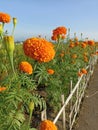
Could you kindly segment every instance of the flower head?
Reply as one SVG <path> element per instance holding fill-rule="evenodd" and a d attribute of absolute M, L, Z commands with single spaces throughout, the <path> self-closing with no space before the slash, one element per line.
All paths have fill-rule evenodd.
<path fill-rule="evenodd" d="M 82 48 L 86 48 L 87 46 L 88 45 L 84 42 L 82 43 L 81 44 Z"/>
<path fill-rule="evenodd" d="M 10 15 L 6 13 L 0 12 L 0 22 L 5 23 L 9 23 L 11 19 Z"/>
<path fill-rule="evenodd" d="M 83 68 L 78 72 L 78 76 L 82 76 L 83 74 L 87 74 L 87 70 L 84 68 Z"/>
<path fill-rule="evenodd" d="M 81 71 L 83 74 L 87 74 L 87 70 L 83 68 L 82 67 Z"/>
<path fill-rule="evenodd" d="M 19 66 L 19 70 L 20 70 L 28 74 L 32 74 L 33 70 L 33 69 L 31 64 L 25 61 L 24 61 L 20 63 Z"/>
<path fill-rule="evenodd" d="M 40 38 L 31 38 L 27 39 L 25 42 L 24 40 L 23 47 L 23 48 L 25 55 L 29 56 L 29 57 L 34 59 L 40 62 L 47 62 L 51 61 L 54 57 L 55 56 L 55 52 L 53 44 L 44 39 Z"/>
<path fill-rule="evenodd" d="M 52 38 L 51 36 L 52 40 L 57 40 L 60 36 L 60 38 L 64 39 L 67 32 L 67 29 L 63 26 L 59 27 L 57 27 L 57 28 L 53 30 L 53 34 Z"/>
<path fill-rule="evenodd" d="M 95 42 L 92 40 L 88 40 L 88 45 L 93 46 L 95 45 Z"/>
<path fill-rule="evenodd" d="M 57 27 L 57 28 L 53 30 L 53 34 L 55 35 L 59 35 L 62 34 L 60 35 L 64 34 L 64 36 L 67 32 L 67 29 L 63 26 L 59 27 Z"/>
<path fill-rule="evenodd" d="M 52 69 L 48 69 L 47 71 L 50 75 L 54 74 L 54 70 Z"/>
<path fill-rule="evenodd" d="M 57 130 L 57 129 L 56 125 L 51 121 L 49 120 L 45 120 L 41 122 L 40 126 L 40 130 Z"/>

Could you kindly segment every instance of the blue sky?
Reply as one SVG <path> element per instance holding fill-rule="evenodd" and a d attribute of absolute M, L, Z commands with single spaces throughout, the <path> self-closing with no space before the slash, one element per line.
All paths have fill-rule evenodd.
<path fill-rule="evenodd" d="M 52 34 L 52 30 L 60 26 L 65 26 L 66 28 L 70 28 L 71 32 L 71 37 L 73 37 L 75 32 L 76 32 L 77 37 L 80 37 L 80 34 L 83 33 L 83 38 L 88 37 L 89 39 L 93 39 L 98 40 L 98 0 L 2 0 L 0 3 L 0 12 L 4 12 L 10 14 L 11 18 L 16 17 L 18 21 L 17 26 L 15 32 L 15 39 L 18 40 L 24 40 L 30 37 L 41 35 L 42 35 L 42 37 L 46 36 L 46 37 L 50 38 Z M 5 30 L 9 30 L 8 31 L 10 35 L 12 28 L 12 20 L 11 23 L 5 25 Z"/>

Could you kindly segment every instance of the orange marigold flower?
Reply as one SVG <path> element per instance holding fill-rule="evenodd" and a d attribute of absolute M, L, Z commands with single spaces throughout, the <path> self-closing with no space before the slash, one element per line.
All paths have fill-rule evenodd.
<path fill-rule="evenodd" d="M 0 12 L 0 22 L 7 23 L 8 23 L 12 20 L 11 19 L 10 15 L 6 13 Z"/>
<path fill-rule="evenodd" d="M 52 121 L 48 120 L 45 120 L 41 122 L 40 126 L 40 130 L 58 130 L 57 127 Z"/>
<path fill-rule="evenodd" d="M 47 62 L 51 61 L 54 57 L 55 56 L 55 52 L 53 44 L 44 39 L 40 38 L 31 38 L 27 39 L 25 42 L 24 40 L 23 47 L 25 55 L 29 56 L 29 57 L 34 59 L 40 62 Z"/>
<path fill-rule="evenodd" d="M 82 70 L 81 68 L 81 71 L 83 74 L 87 74 L 87 70 L 83 68 Z"/>
<path fill-rule="evenodd" d="M 24 72 L 28 74 L 32 74 L 33 73 L 33 69 L 31 64 L 25 61 L 21 62 L 19 65 L 19 69 Z"/>
<path fill-rule="evenodd" d="M 51 36 L 52 40 L 56 40 L 60 37 L 59 36 L 63 39 L 64 39 L 67 32 L 67 29 L 63 26 L 59 27 L 57 27 L 57 28 L 53 30 L 53 35 L 52 38 Z"/>
<path fill-rule="evenodd" d="M 92 40 L 88 40 L 88 45 L 94 46 L 95 44 L 96 43 Z"/>
<path fill-rule="evenodd" d="M 0 87 L 0 92 L 1 92 L 7 89 L 6 87 Z"/>
<path fill-rule="evenodd" d="M 47 71 L 50 75 L 54 74 L 54 70 L 52 69 L 48 69 Z"/>
<path fill-rule="evenodd" d="M 87 46 L 87 44 L 83 42 L 84 43 L 81 43 L 82 48 L 86 48 Z"/>
<path fill-rule="evenodd" d="M 57 27 L 57 28 L 53 30 L 53 35 L 59 35 L 62 34 L 60 35 L 65 34 L 67 33 L 67 29 L 63 26 L 59 27 Z"/>

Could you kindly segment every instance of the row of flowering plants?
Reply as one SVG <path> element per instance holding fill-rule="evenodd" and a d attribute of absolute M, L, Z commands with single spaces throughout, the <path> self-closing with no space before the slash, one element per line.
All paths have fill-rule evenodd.
<path fill-rule="evenodd" d="M 39 37 L 32 37 L 25 40 L 22 45 L 15 44 L 14 39 L 14 31 L 16 27 L 17 23 L 17 19 L 15 18 L 12 19 L 13 23 L 13 27 L 12 31 L 10 35 L 5 31 L 4 32 L 4 28 L 11 20 L 11 16 L 8 14 L 0 12 L 0 70 L 0 128 L 3 130 L 34 130 L 37 128 L 41 130 L 57 130 L 57 128 L 51 121 L 47 120 L 43 121 L 39 126 L 40 118 L 39 121 L 35 121 L 35 117 L 38 117 L 40 112 L 47 107 L 47 110 L 51 110 L 52 112 L 56 113 L 61 106 L 60 99 L 61 94 L 65 94 L 66 99 L 69 93 L 70 84 L 70 80 L 73 80 L 73 86 L 77 81 L 79 76 L 83 74 L 87 74 L 85 67 L 88 65 L 90 57 L 96 55 L 96 43 L 92 40 L 79 40 L 76 36 L 73 38 L 67 37 L 67 28 L 63 26 L 58 27 L 53 30 L 51 38 L 53 42 L 49 42 L 49 41 L 43 38 Z M 64 43 L 66 39 L 66 44 Z"/>

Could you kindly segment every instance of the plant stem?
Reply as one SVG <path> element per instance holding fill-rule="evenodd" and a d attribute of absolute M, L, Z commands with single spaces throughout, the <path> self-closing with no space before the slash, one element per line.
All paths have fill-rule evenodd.
<path fill-rule="evenodd" d="M 11 52 L 9 53 L 8 51 L 8 55 L 11 67 L 13 73 L 15 74 L 14 66 L 13 61 L 13 53 Z"/>
<path fill-rule="evenodd" d="M 32 116 L 33 111 L 30 111 L 29 122 L 28 121 L 28 126 L 27 130 L 29 130 L 30 126 L 30 124 Z"/>

